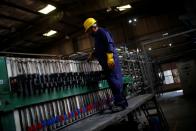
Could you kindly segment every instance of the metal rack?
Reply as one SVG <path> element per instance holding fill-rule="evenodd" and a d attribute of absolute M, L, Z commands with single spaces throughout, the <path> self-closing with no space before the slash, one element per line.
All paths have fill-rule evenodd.
<path fill-rule="evenodd" d="M 138 49 L 136 50 L 129 51 L 127 47 L 121 47 L 117 49 L 119 56 L 120 62 L 122 67 L 122 71 L 124 75 L 130 75 L 133 80 L 133 85 L 130 85 L 129 90 L 131 93 L 129 94 L 135 95 L 149 93 L 160 93 L 157 91 L 159 87 L 157 83 L 161 82 L 162 81 L 157 81 L 158 73 L 159 72 L 153 69 L 153 65 L 155 65 L 155 62 L 145 53 Z"/>

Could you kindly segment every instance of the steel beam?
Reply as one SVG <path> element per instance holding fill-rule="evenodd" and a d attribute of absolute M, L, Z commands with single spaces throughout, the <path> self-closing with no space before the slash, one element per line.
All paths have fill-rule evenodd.
<path fill-rule="evenodd" d="M 168 39 L 182 35 L 194 32 L 196 31 L 196 28 L 182 32 L 174 34 L 161 38 L 156 39 L 149 41 L 141 43 L 141 44 L 145 46 L 145 45 L 150 44 L 156 42 L 157 42 Z"/>
<path fill-rule="evenodd" d="M 19 9 L 30 13 L 38 15 L 43 15 L 41 13 L 34 11 L 24 7 L 17 5 L 13 3 L 9 2 L 3 0 L 2 2 L 1 0 L 1 4 L 11 7 Z"/>
<path fill-rule="evenodd" d="M 63 12 L 56 11 L 36 21 L 34 25 L 30 25 L 25 28 L 21 31 L 19 31 L 13 35 L 9 37 L 11 38 L 10 39 L 1 41 L 1 43 L 5 43 L 0 45 L 2 46 L 0 46 L 2 50 L 6 48 L 5 47 L 13 44 L 22 39 L 27 39 L 33 35 L 34 34 L 39 34 L 41 32 L 45 33 L 43 32 L 50 29 L 55 26 L 55 24 L 61 20 L 63 16 Z"/>
<path fill-rule="evenodd" d="M 25 20 L 14 17 L 1 14 L 0 15 L 1 19 L 2 18 L 11 20 L 24 23 L 26 24 L 33 25 L 33 23 Z"/>
<path fill-rule="evenodd" d="M 164 57 L 159 57 L 159 62 L 167 61 L 167 60 L 176 58 L 177 57 L 181 58 L 181 57 L 186 55 L 184 54 L 188 54 L 196 52 L 196 49 L 193 49 L 185 51 L 177 53 L 175 53 L 170 55 L 162 56 Z"/>
<path fill-rule="evenodd" d="M 0 29 L 5 29 L 10 30 L 12 28 L 2 25 L 0 25 Z"/>
<path fill-rule="evenodd" d="M 141 1 L 139 0 L 114 0 L 116 1 L 112 0 L 106 0 L 102 1 L 98 0 L 91 1 L 93 0 L 86 0 L 88 1 L 82 1 L 77 3 L 79 4 L 75 6 L 77 6 L 76 10 L 72 10 L 70 13 L 73 15 L 77 15 L 82 13 L 83 14 L 89 13 L 90 12 L 94 12 L 98 10 L 102 10 L 106 9 L 110 7 L 114 7 L 128 4 L 131 4 L 131 2 Z M 82 3 L 82 7 L 81 5 Z M 92 6 L 89 6 L 90 5 Z"/>

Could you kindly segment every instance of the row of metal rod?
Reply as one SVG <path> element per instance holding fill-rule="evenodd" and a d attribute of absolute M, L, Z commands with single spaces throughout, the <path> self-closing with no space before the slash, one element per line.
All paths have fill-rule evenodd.
<path fill-rule="evenodd" d="M 112 101 L 112 94 L 110 89 L 106 89 L 102 90 L 86 94 L 83 94 L 66 98 L 39 104 L 30 106 L 25 108 L 15 110 L 14 113 L 15 123 L 16 127 L 16 131 L 52 131 L 66 126 L 72 123 L 87 117 L 107 108 L 108 104 Z"/>
<path fill-rule="evenodd" d="M 66 60 L 48 59 L 39 59 L 25 58 L 21 58 L 7 57 L 6 60 L 7 65 L 8 75 L 10 79 L 11 88 L 11 92 L 15 93 L 20 96 L 30 96 L 43 93 L 47 91 L 49 92 L 54 90 L 65 89 L 75 87 L 87 86 L 94 83 L 97 84 L 97 82 L 101 80 L 101 75 L 102 75 L 101 71 L 102 69 L 98 62 L 98 61 L 87 62 L 81 61 Z"/>
<path fill-rule="evenodd" d="M 13 77 L 22 74 L 37 74 L 41 75 L 57 73 L 61 73 L 78 72 L 83 72 L 100 71 L 102 69 L 98 62 L 99 61 L 94 61 L 90 62 L 82 61 L 64 60 L 50 59 L 39 59 L 25 58 L 21 58 L 7 57 L 6 59 L 8 71 L 8 75 L 9 77 Z"/>

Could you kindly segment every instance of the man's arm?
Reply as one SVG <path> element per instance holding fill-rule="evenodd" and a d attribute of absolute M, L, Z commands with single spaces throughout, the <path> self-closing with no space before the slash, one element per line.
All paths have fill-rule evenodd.
<path fill-rule="evenodd" d="M 107 52 L 114 53 L 114 43 L 113 39 L 111 35 L 108 31 L 104 31 L 103 35 L 107 48 Z"/>
<path fill-rule="evenodd" d="M 107 58 L 107 63 L 109 68 L 112 69 L 113 69 L 115 65 L 114 60 L 114 55 L 113 57 L 114 49 L 114 42 L 111 36 L 111 35 L 108 31 L 104 31 L 103 33 L 103 37 L 105 41 L 105 43 L 107 47 L 107 54 L 106 52 Z"/>

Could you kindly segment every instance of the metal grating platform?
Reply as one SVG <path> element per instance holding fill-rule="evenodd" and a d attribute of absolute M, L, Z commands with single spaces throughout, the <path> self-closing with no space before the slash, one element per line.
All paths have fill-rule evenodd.
<path fill-rule="evenodd" d="M 135 109 L 139 107 L 143 104 L 149 100 L 153 98 L 154 95 L 152 94 L 146 94 L 144 95 L 140 95 L 129 99 L 128 101 L 129 105 L 126 109 L 126 110 L 119 112 L 116 113 L 106 112 L 102 114 L 97 114 L 80 121 L 69 126 L 59 130 L 60 131 L 99 131 L 103 129 L 108 126 L 117 122 L 123 118 L 127 116 L 127 114 L 131 112 Z"/>

